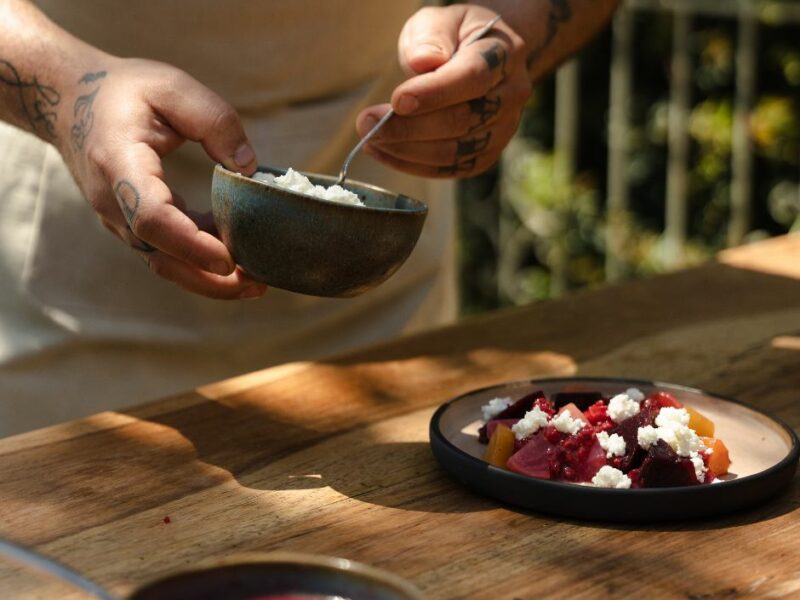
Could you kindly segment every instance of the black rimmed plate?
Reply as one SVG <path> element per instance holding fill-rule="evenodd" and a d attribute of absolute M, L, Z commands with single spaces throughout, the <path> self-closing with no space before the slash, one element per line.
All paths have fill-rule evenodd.
<path fill-rule="evenodd" d="M 430 439 L 433 453 L 444 469 L 458 481 L 476 492 L 516 506 L 573 518 L 627 522 L 646 522 L 690 519 L 724 514 L 761 503 L 783 490 L 791 483 L 800 455 L 800 444 L 794 431 L 780 420 L 744 403 L 700 390 L 673 384 L 639 380 L 603 378 L 561 378 L 513 382 L 472 391 L 443 404 L 433 415 L 430 425 Z M 715 423 L 715 436 L 725 441 L 731 457 L 731 473 L 713 484 L 667 488 L 618 490 L 545 480 L 529 477 L 489 465 L 482 459 L 486 446 L 478 442 L 477 432 L 481 424 L 481 407 L 494 397 L 510 397 L 514 400 L 541 389 L 548 397 L 570 386 L 599 391 L 609 397 L 634 386 L 646 394 L 656 390 L 667 391 L 684 403 L 698 410 Z"/>

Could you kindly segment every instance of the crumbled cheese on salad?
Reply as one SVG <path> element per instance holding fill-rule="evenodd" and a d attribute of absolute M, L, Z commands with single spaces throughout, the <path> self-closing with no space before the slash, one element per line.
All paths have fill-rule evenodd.
<path fill-rule="evenodd" d="M 615 456 L 623 456 L 626 451 L 626 443 L 623 437 L 618 434 L 613 434 L 609 435 L 606 431 L 602 431 L 595 434 L 600 445 L 606 452 L 606 457 L 611 458 Z"/>
<path fill-rule="evenodd" d="M 569 411 L 565 410 L 551 420 L 551 424 L 560 432 L 566 434 L 573 435 L 575 434 L 586 425 L 586 422 L 580 419 L 573 418 Z"/>
<path fill-rule="evenodd" d="M 510 397 L 498 397 L 490 400 L 487 404 L 483 405 L 481 409 L 483 418 L 484 421 L 488 421 L 495 417 L 513 403 Z"/>
<path fill-rule="evenodd" d="M 621 489 L 629 489 L 631 486 L 631 479 L 620 470 L 606 465 L 601 467 L 592 480 L 592 484 L 598 487 Z"/>
<path fill-rule="evenodd" d="M 609 400 L 607 411 L 609 418 L 616 423 L 619 423 L 630 417 L 634 416 L 640 412 L 640 407 L 639 403 L 630 398 L 626 393 L 622 393 L 615 396 Z"/>
<path fill-rule="evenodd" d="M 512 430 L 515 435 L 516 439 L 521 440 L 534 434 L 540 429 L 548 424 L 549 419 L 548 414 L 541 410 L 539 406 L 535 406 L 532 410 L 528 411 L 522 419 L 512 426 Z"/>

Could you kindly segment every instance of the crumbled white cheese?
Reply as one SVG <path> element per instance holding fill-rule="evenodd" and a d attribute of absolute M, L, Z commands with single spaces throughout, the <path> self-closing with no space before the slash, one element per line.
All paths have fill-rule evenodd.
<path fill-rule="evenodd" d="M 626 443 L 623 437 L 615 433 L 610 435 L 604 431 L 595 434 L 600 445 L 606 452 L 606 457 L 611 458 L 615 456 L 623 456 L 626 451 Z"/>
<path fill-rule="evenodd" d="M 621 489 L 626 489 L 630 488 L 631 484 L 630 478 L 618 469 L 605 465 L 603 465 L 592 479 L 592 484 L 598 487 Z"/>
<path fill-rule="evenodd" d="M 351 205 L 364 206 L 357 194 L 345 189 L 338 185 L 334 185 L 327 188 L 320 185 L 315 185 L 305 176 L 289 167 L 284 175 L 276 176 L 269 173 L 258 172 L 253 175 L 253 179 L 271 184 L 298 193 L 309 195 L 316 198 Z"/>
<path fill-rule="evenodd" d="M 658 430 L 654 427 L 650 425 L 638 428 L 637 435 L 637 439 L 638 443 L 643 449 L 648 450 L 652 445 L 656 443 L 659 438 Z"/>
<path fill-rule="evenodd" d="M 521 440 L 528 437 L 547 425 L 549 420 L 549 416 L 536 405 L 532 410 L 528 411 L 522 419 L 512 426 L 512 431 L 514 432 L 516 439 Z"/>
<path fill-rule="evenodd" d="M 655 423 L 658 427 L 670 427 L 680 425 L 686 426 L 689 423 L 690 417 L 687 411 L 683 408 L 663 407 L 660 410 L 656 418 Z"/>
<path fill-rule="evenodd" d="M 628 397 L 636 402 L 642 402 L 645 398 L 645 394 L 637 388 L 629 388 L 624 392 Z"/>
<path fill-rule="evenodd" d="M 689 417 L 688 412 L 684 409 L 669 407 L 662 407 L 655 420 L 657 427 L 647 426 L 639 428 L 637 435 L 637 440 L 640 446 L 646 450 L 659 439 L 664 440 L 679 456 L 688 457 L 699 452 L 704 449 L 704 444 L 696 432 L 688 427 Z"/>
<path fill-rule="evenodd" d="M 483 405 L 481 409 L 484 422 L 485 421 L 489 421 L 498 415 L 509 406 L 513 403 L 510 397 L 504 397 L 502 398 L 498 397 L 490 400 L 487 404 Z"/>
<path fill-rule="evenodd" d="M 705 475 L 707 471 L 703 458 L 696 452 L 693 452 L 689 457 L 694 467 L 696 476 L 699 482 L 703 483 L 705 479 Z"/>
<path fill-rule="evenodd" d="M 607 413 L 610 419 L 616 423 L 619 423 L 630 417 L 634 416 L 640 412 L 640 407 L 639 403 L 633 400 L 625 393 L 614 396 L 608 401 Z"/>
<path fill-rule="evenodd" d="M 573 435 L 575 434 L 586 425 L 586 422 L 580 419 L 573 418 L 569 411 L 565 410 L 552 419 L 551 424 L 560 432 L 566 434 Z"/>

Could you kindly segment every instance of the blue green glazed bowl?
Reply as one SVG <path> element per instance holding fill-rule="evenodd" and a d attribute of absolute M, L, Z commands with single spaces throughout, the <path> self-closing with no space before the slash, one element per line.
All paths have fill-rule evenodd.
<path fill-rule="evenodd" d="M 308 295 L 328 297 L 350 297 L 358 295 L 384 282 L 405 262 L 418 241 L 427 213 L 425 203 L 364 183 L 348 180 L 343 187 L 359 195 L 365 206 L 361 207 L 328 201 L 297 193 L 235 173 L 217 164 L 212 181 L 212 212 L 221 238 L 238 264 L 253 278 L 270 286 Z M 335 177 L 304 173 L 315 185 L 332 186 L 336 181 Z M 284 170 L 260 167 L 259 171 L 281 176 Z"/>

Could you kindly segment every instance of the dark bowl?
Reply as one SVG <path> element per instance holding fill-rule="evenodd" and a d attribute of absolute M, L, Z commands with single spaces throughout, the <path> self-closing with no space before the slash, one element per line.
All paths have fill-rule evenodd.
<path fill-rule="evenodd" d="M 235 556 L 203 565 L 191 570 L 164 577 L 137 590 L 128 600 L 253 600 L 257 598 L 304 597 L 338 597 L 349 600 L 421 600 L 421 593 L 408 582 L 391 573 L 345 559 L 285 552 L 277 552 L 263 555 L 255 554 Z"/>
<path fill-rule="evenodd" d="M 212 186 L 212 210 L 219 233 L 237 263 L 253 278 L 274 287 L 309 295 L 329 297 L 349 297 L 358 295 L 384 282 L 404 263 L 416 245 L 427 214 L 427 207 L 420 201 L 363 183 L 348 180 L 343 187 L 359 195 L 365 206 L 361 207 L 322 200 L 293 192 L 236 173 L 216 165 Z M 316 185 L 329 186 L 335 184 L 335 177 L 303 173 Z M 282 176 L 283 170 L 260 167 L 260 171 Z"/>

